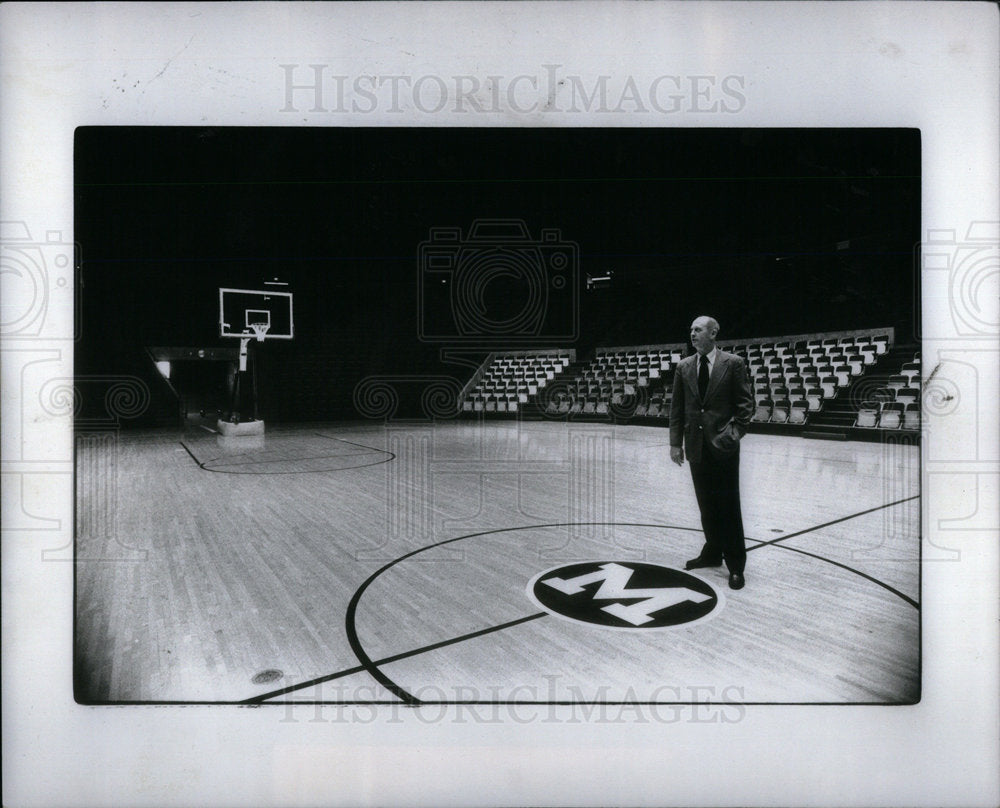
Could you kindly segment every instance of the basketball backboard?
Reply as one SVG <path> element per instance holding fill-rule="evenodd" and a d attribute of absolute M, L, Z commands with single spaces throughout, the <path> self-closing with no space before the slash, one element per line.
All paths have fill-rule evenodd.
<path fill-rule="evenodd" d="M 220 318 L 220 337 L 241 338 L 254 337 L 254 324 L 267 324 L 266 339 L 292 339 L 294 335 L 292 293 L 286 292 L 224 288 L 219 288 Z"/>

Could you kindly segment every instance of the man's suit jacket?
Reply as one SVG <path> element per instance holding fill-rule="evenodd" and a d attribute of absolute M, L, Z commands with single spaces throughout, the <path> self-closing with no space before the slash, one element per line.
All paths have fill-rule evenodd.
<path fill-rule="evenodd" d="M 670 414 L 670 443 L 672 447 L 684 446 L 688 461 L 695 463 L 702 462 L 705 441 L 709 441 L 716 454 L 733 455 L 738 451 L 739 441 L 744 435 L 753 415 L 754 403 L 752 388 L 744 361 L 740 357 L 717 349 L 716 359 L 711 372 L 705 400 L 701 400 L 698 390 L 698 365 L 699 357 L 697 353 L 682 360 L 675 371 Z"/>

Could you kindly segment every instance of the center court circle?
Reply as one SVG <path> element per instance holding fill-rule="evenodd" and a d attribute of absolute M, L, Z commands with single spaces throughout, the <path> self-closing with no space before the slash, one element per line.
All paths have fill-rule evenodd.
<path fill-rule="evenodd" d="M 706 581 L 687 572 L 655 564 L 627 561 L 590 561 L 559 566 L 540 573 L 531 579 L 527 587 L 528 598 L 546 611 L 560 618 L 607 628 L 628 629 L 652 629 L 681 627 L 710 618 L 724 606 L 723 595 Z"/>

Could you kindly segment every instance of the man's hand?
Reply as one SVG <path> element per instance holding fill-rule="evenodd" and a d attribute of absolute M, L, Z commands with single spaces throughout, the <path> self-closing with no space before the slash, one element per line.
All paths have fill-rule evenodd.
<path fill-rule="evenodd" d="M 684 459 L 684 452 L 682 447 L 678 446 L 672 446 L 670 450 L 671 460 L 678 465 L 683 465 Z"/>

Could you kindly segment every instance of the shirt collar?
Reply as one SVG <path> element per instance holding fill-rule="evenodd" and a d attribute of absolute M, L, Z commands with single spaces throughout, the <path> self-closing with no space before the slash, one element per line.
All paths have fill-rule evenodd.
<path fill-rule="evenodd" d="M 713 347 L 713 348 L 709 353 L 705 355 L 710 365 L 713 366 L 716 360 L 718 351 L 717 347 Z M 699 357 L 702 355 L 698 353 Z"/>

